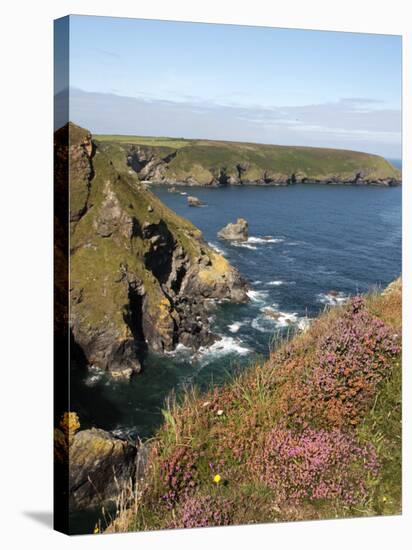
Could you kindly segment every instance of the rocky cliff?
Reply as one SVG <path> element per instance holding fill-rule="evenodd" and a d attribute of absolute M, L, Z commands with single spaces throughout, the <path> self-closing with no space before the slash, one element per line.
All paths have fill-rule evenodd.
<path fill-rule="evenodd" d="M 141 363 L 147 349 L 159 352 L 171 350 L 179 343 L 195 348 L 211 343 L 214 339 L 208 320 L 210 308 L 219 300 L 238 302 L 247 301 L 247 285 L 236 270 L 221 256 L 209 247 L 196 227 L 170 210 L 148 190 L 123 170 L 119 170 L 118 148 L 114 145 L 95 143 L 88 131 L 71 124 L 69 128 L 70 137 L 68 150 L 55 134 L 58 156 L 70 162 L 70 322 L 75 346 L 84 356 L 88 364 L 107 370 L 115 377 L 127 377 L 141 369 Z"/>
<path fill-rule="evenodd" d="M 401 184 L 401 172 L 380 156 L 354 151 L 309 147 L 267 145 L 263 144 L 202 140 L 190 140 L 167 138 L 153 138 L 133 136 L 97 136 L 103 147 L 116 146 L 118 163 L 137 173 L 140 179 L 159 183 L 213 186 L 253 184 L 260 185 L 289 185 L 300 183 L 391 186 Z"/>

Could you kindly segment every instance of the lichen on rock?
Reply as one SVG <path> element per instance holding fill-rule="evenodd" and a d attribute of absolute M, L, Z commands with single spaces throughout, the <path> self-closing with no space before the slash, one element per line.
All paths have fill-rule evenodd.
<path fill-rule="evenodd" d="M 115 499 L 128 483 L 133 483 L 136 478 L 142 476 L 146 464 L 147 450 L 144 445 L 137 445 L 119 438 L 104 430 L 93 428 L 77 432 L 69 449 L 69 489 L 70 505 L 72 510 L 98 506 Z"/>

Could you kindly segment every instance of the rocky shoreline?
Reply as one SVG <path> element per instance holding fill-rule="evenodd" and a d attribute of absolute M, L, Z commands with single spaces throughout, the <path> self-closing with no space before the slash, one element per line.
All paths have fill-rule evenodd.
<path fill-rule="evenodd" d="M 318 177 L 313 177 L 300 170 L 284 172 L 275 168 L 263 170 L 252 179 L 248 173 L 251 168 L 249 164 L 239 160 L 230 168 L 224 165 L 206 169 L 202 168 L 202 178 L 195 176 L 200 167 L 194 163 L 192 172 L 182 178 L 172 175 L 173 170 L 171 164 L 178 154 L 178 150 L 164 154 L 154 148 L 132 145 L 125 149 L 127 166 L 137 174 L 139 178 L 147 183 L 160 184 L 172 186 L 203 186 L 212 187 L 249 185 L 266 186 L 288 186 L 296 184 L 347 185 L 390 187 L 401 185 L 401 176 L 380 177 L 375 175 L 373 171 L 360 168 L 346 175 L 332 172 Z"/>
<path fill-rule="evenodd" d="M 284 187 L 299 184 L 338 185 L 355 186 L 390 187 L 400 186 L 402 183 L 401 179 L 391 178 L 373 179 L 360 175 L 354 178 L 341 178 L 338 176 L 318 178 L 301 177 L 293 173 L 289 175 L 276 176 L 264 175 L 260 179 L 243 181 L 239 179 L 230 177 L 222 183 L 221 181 L 213 179 L 208 183 L 202 183 L 198 181 L 192 176 L 182 181 L 174 179 L 159 179 L 155 178 L 144 180 L 148 183 L 160 185 L 175 186 L 212 187 L 216 188 L 224 186 L 247 186 Z"/>

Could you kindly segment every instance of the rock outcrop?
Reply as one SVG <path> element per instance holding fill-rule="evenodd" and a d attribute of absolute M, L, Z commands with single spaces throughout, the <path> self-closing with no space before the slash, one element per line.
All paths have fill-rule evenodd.
<path fill-rule="evenodd" d="M 199 207 L 203 205 L 202 201 L 198 198 L 194 196 L 188 196 L 187 199 L 188 206 L 195 207 Z"/>
<path fill-rule="evenodd" d="M 67 471 L 68 493 L 71 511 L 99 506 L 115 500 L 122 490 L 143 477 L 147 465 L 148 449 L 146 444 L 130 442 L 122 439 L 105 430 L 93 428 L 78 431 L 80 427 L 77 414 L 72 411 L 64 415 L 59 426 L 54 433 L 54 450 L 56 467 Z"/>
<path fill-rule="evenodd" d="M 244 218 L 240 218 L 234 223 L 229 223 L 218 232 L 218 237 L 226 240 L 237 241 L 248 241 L 248 223 Z"/>
<path fill-rule="evenodd" d="M 72 510 L 96 506 L 116 499 L 123 487 L 132 482 L 138 477 L 142 477 L 146 463 L 147 451 L 144 446 L 139 447 L 127 441 L 118 438 L 104 430 L 92 428 L 87 430 L 81 430 L 75 435 L 69 450 L 69 484 L 70 506 Z"/>
<path fill-rule="evenodd" d="M 247 285 L 238 272 L 221 256 L 209 247 L 196 227 L 170 210 L 154 195 L 120 167 L 117 146 L 95 144 L 88 131 L 70 124 L 70 145 L 64 153 L 69 159 L 71 177 L 70 210 L 70 325 L 75 344 L 82 350 L 88 364 L 106 370 L 117 378 L 128 378 L 134 373 L 139 372 L 147 350 L 159 352 L 172 350 L 179 342 L 196 349 L 213 341 L 214 337 L 210 329 L 208 310 L 219 300 L 247 301 Z"/>

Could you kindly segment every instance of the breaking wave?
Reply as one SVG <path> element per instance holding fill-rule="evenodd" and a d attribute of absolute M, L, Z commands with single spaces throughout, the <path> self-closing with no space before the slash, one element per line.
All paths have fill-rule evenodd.
<path fill-rule="evenodd" d="M 208 242 L 208 245 L 215 251 L 220 254 L 224 256 L 225 255 L 225 251 L 216 244 L 217 243 L 212 242 Z"/>
<path fill-rule="evenodd" d="M 249 237 L 247 242 L 253 244 L 275 244 L 280 243 L 285 241 L 285 238 L 283 237 L 263 236 L 265 237 Z"/>
<path fill-rule="evenodd" d="M 317 296 L 318 301 L 326 305 L 332 306 L 336 306 L 344 304 L 348 301 L 350 296 L 342 292 L 330 291 L 326 293 L 319 293 Z"/>
<path fill-rule="evenodd" d="M 307 317 L 301 317 L 296 313 L 285 312 L 278 310 L 276 303 L 271 306 L 267 306 L 260 308 L 260 314 L 252 321 L 251 326 L 256 330 L 263 333 L 273 333 L 274 328 L 281 329 L 293 327 L 303 332 L 308 329 L 312 320 Z"/>
<path fill-rule="evenodd" d="M 200 347 L 196 355 L 196 357 L 204 364 L 208 363 L 218 357 L 231 354 L 244 355 L 251 353 L 253 351 L 245 346 L 240 339 L 228 336 L 222 336 L 221 338 L 208 347 Z"/>
<path fill-rule="evenodd" d="M 233 333 L 237 333 L 241 327 L 242 326 L 245 324 L 241 322 L 235 322 L 231 324 L 230 324 L 227 326 L 230 332 Z"/>
<path fill-rule="evenodd" d="M 260 303 L 264 303 L 268 296 L 268 292 L 266 291 L 247 290 L 247 294 L 248 296 L 252 302 Z"/>

